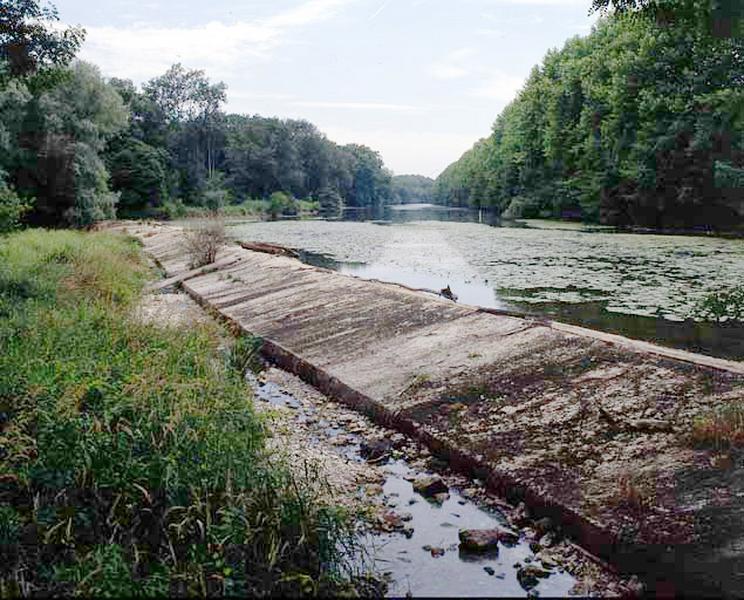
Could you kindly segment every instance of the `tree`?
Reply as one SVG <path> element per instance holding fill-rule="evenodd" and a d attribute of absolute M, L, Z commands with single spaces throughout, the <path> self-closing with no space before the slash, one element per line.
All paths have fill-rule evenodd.
<path fill-rule="evenodd" d="M 338 215 L 343 205 L 343 200 L 338 191 L 331 188 L 323 188 L 317 193 L 316 198 L 319 204 L 321 214 L 325 216 L 334 216 Z"/>
<path fill-rule="evenodd" d="M 4 0 L 0 6 L 0 60 L 9 64 L 9 72 L 12 77 L 26 76 L 46 67 L 66 65 L 72 60 L 84 38 L 85 32 L 82 28 L 74 27 L 61 30 L 54 29 L 52 23 L 59 21 L 57 10 L 53 5 L 43 5 L 37 0 Z"/>
<path fill-rule="evenodd" d="M 24 196 L 37 198 L 33 209 L 27 217 L 31 223 L 43 225 L 85 225 L 102 218 L 111 218 L 117 197 L 107 187 L 108 174 L 100 156 L 109 140 L 125 127 L 128 115 L 119 95 L 114 89 L 103 81 L 97 68 L 86 63 L 77 62 L 66 70 L 66 77 L 52 89 L 33 95 L 19 81 L 6 88 L 5 98 L 15 98 L 17 115 L 3 113 L 0 117 L 1 127 L 10 132 L 15 151 L 10 168 L 6 167 L 17 190 Z"/>
<path fill-rule="evenodd" d="M 153 208 L 161 206 L 168 196 L 167 189 L 167 158 L 165 152 L 135 138 L 126 135 L 114 139 L 109 145 L 106 154 L 106 164 L 111 177 L 111 187 L 121 195 L 118 207 L 120 216 L 132 215 Z"/>
<path fill-rule="evenodd" d="M 440 175 L 436 183 L 436 201 L 461 205 L 490 206 L 509 216 L 554 216 L 623 225 L 668 228 L 723 227 L 742 226 L 744 195 L 723 174 L 744 167 L 744 43 L 739 39 L 714 37 L 694 24 L 679 20 L 675 26 L 662 26 L 642 15 L 617 15 L 603 18 L 588 37 L 570 39 L 560 51 L 549 51 L 541 65 L 535 68 L 515 100 L 497 118 L 490 137 L 480 141 Z"/>

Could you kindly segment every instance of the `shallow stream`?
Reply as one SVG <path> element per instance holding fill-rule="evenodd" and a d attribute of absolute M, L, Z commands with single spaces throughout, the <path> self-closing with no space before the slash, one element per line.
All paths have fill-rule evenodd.
<path fill-rule="evenodd" d="M 448 597 L 499 596 L 503 597 L 528 596 L 567 596 L 578 581 L 550 559 L 550 549 L 538 556 L 522 532 L 519 542 L 511 547 L 500 544 L 497 552 L 484 555 L 465 553 L 459 550 L 458 533 L 460 529 L 484 529 L 509 526 L 504 515 L 497 510 L 480 506 L 464 491 L 450 485 L 449 497 L 441 502 L 429 500 L 413 490 L 412 479 L 433 473 L 418 469 L 404 456 L 397 456 L 380 465 L 385 479 L 377 499 L 385 508 L 404 518 L 407 534 L 402 530 L 386 533 L 362 534 L 360 539 L 377 572 L 385 574 L 388 581 L 387 596 L 444 596 Z M 292 418 L 304 423 L 312 423 L 313 443 L 325 445 L 349 461 L 362 463 L 361 445 L 366 436 L 328 420 L 317 408 L 290 395 L 273 382 L 264 382 L 250 373 L 246 376 L 258 399 L 275 407 L 293 410 Z M 520 567 L 533 565 L 545 571 L 549 576 L 532 581 L 533 585 L 520 583 L 518 575 Z M 363 486 L 359 491 L 360 500 L 368 495 Z"/>

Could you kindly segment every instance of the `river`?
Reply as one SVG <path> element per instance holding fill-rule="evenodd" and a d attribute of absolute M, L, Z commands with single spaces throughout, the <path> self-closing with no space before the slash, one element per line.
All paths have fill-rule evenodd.
<path fill-rule="evenodd" d="M 362 277 L 402 283 L 414 287 L 440 290 L 448 285 L 461 302 L 490 307 L 516 309 L 575 324 L 717 356 L 744 360 L 744 323 L 700 323 L 690 318 L 695 306 L 708 293 L 744 282 L 744 240 L 699 236 L 620 233 L 609 228 L 572 223 L 530 220 L 502 223 L 479 211 L 418 204 L 389 206 L 376 216 L 361 210 L 347 210 L 341 219 L 290 220 L 230 223 L 229 234 L 236 239 L 268 242 L 295 248 L 306 262 Z"/>

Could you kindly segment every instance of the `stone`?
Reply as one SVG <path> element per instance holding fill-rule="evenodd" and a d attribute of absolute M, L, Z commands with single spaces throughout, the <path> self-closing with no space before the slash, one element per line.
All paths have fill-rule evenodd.
<path fill-rule="evenodd" d="M 517 578 L 522 588 L 528 591 L 537 586 L 540 579 L 546 578 L 550 576 L 551 572 L 535 565 L 527 565 L 519 568 L 517 572 Z"/>
<path fill-rule="evenodd" d="M 459 531 L 460 549 L 471 552 L 485 552 L 497 550 L 499 542 L 510 545 L 516 543 L 519 538 L 519 534 L 513 531 L 503 528 L 495 528 L 491 529 L 463 529 Z"/>
<path fill-rule="evenodd" d="M 555 542 L 555 537 L 552 532 L 548 532 L 541 537 L 539 541 L 539 545 L 544 548 L 551 547 Z"/>
<path fill-rule="evenodd" d="M 441 557 L 445 554 L 445 550 L 443 548 L 437 547 L 432 547 L 430 550 L 431 556 L 435 558 Z"/>
<path fill-rule="evenodd" d="M 482 569 L 489 575 L 492 576 L 495 574 L 495 570 L 492 568 L 494 567 L 486 566 Z"/>
<path fill-rule="evenodd" d="M 383 487 L 378 484 L 368 484 L 365 489 L 367 496 L 377 496 L 383 494 Z"/>
<path fill-rule="evenodd" d="M 413 481 L 413 490 L 425 497 L 434 497 L 435 495 L 448 492 L 448 487 L 439 476 L 422 476 Z"/>
<path fill-rule="evenodd" d="M 534 530 L 536 531 L 538 536 L 541 536 L 553 530 L 554 526 L 552 520 L 547 517 L 543 517 L 545 518 L 538 519 L 533 525 Z"/>
<path fill-rule="evenodd" d="M 390 441 L 386 439 L 379 439 L 375 440 L 367 440 L 363 441 L 360 447 L 360 455 L 368 462 L 381 462 L 389 458 L 392 447 L 392 445 Z"/>
<path fill-rule="evenodd" d="M 387 511 L 380 516 L 379 519 L 384 530 L 395 530 L 404 528 L 404 524 L 401 516 L 393 511 Z"/>
<path fill-rule="evenodd" d="M 436 494 L 433 496 L 433 500 L 437 503 L 441 504 L 448 500 L 450 496 L 449 493 L 444 492 L 446 493 L 440 493 Z"/>

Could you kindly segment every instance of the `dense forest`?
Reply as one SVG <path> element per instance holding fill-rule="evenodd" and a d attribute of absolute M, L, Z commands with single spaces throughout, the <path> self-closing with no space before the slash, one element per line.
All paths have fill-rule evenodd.
<path fill-rule="evenodd" d="M 189 70 L 178 64 L 138 89 L 130 80 L 106 79 L 95 66 L 74 59 L 85 31 L 52 27 L 47 24 L 58 19 L 56 11 L 33 0 L 12 0 L 0 10 L 0 227 L 8 228 L 22 219 L 33 225 L 84 225 L 115 216 L 169 216 L 188 204 L 212 209 L 256 199 L 270 200 L 272 212 L 296 212 L 296 199 L 309 200 L 322 210 L 335 211 L 341 206 L 379 206 L 390 199 L 391 177 L 378 153 L 362 145 L 336 145 L 308 122 L 223 113 L 227 86 L 211 82 L 202 71 Z"/>
<path fill-rule="evenodd" d="M 561 50 L 548 52 L 540 66 L 535 67 L 518 95 L 497 118 L 490 136 L 480 140 L 436 179 L 435 201 L 446 204 L 494 208 L 507 217 L 559 217 L 621 225 L 666 228 L 744 228 L 744 40 L 741 36 L 742 8 L 726 2 L 715 5 L 697 0 L 669 0 L 636 6 L 632 0 L 617 0 L 613 14 L 603 16 L 589 36 L 570 39 Z M 608 4 L 598 0 L 596 8 Z"/>

